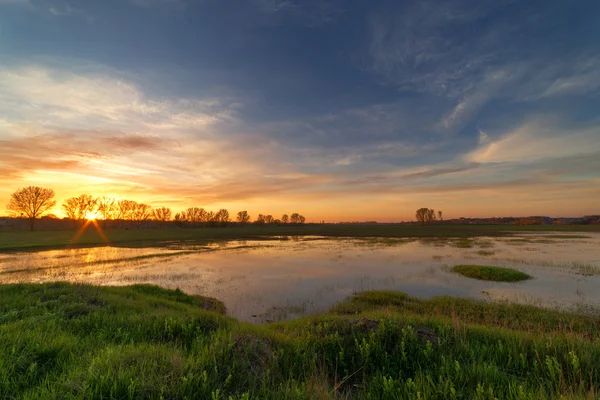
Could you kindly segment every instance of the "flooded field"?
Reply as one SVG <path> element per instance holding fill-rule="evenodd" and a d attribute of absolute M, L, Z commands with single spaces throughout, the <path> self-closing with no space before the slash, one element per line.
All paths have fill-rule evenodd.
<path fill-rule="evenodd" d="M 600 234 L 522 235 L 498 238 L 450 239 L 391 239 L 377 238 L 355 239 L 330 239 L 315 237 L 290 238 L 286 237 L 259 241 L 231 241 L 208 246 L 190 246 L 180 243 L 166 244 L 164 248 L 134 248 L 104 247 L 37 252 L 0 254 L 0 283 L 67 281 L 106 285 L 126 285 L 138 283 L 150 283 L 169 288 L 179 288 L 188 293 L 216 297 L 224 302 L 230 315 L 242 320 L 258 323 L 287 319 L 323 311 L 355 292 L 373 289 L 395 289 L 422 298 L 445 295 L 496 301 L 510 301 L 549 307 L 574 309 L 585 312 L 597 312 L 600 308 Z M 516 268 L 531 275 L 534 279 L 518 283 L 484 282 L 460 276 L 449 271 L 455 264 L 476 264 Z"/>

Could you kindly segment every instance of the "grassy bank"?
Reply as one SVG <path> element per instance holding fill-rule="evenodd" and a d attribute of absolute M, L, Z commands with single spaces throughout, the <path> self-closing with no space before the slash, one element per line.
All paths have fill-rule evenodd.
<path fill-rule="evenodd" d="M 354 225 L 346 224 L 308 224 L 300 226 L 289 225 L 275 226 L 235 226 L 215 228 L 172 228 L 140 229 L 109 229 L 104 232 L 111 245 L 136 247 L 163 246 L 167 244 L 180 243 L 201 245 L 220 240 L 257 239 L 272 236 L 294 236 L 313 235 L 333 237 L 368 237 L 401 238 L 413 237 L 424 238 L 465 238 L 481 236 L 490 236 L 494 237 L 507 235 L 511 232 L 567 232 L 600 232 L 600 225 L 552 225 L 530 226 L 498 225 L 445 225 L 441 224 L 423 225 L 377 224 Z M 75 242 L 75 231 L 66 230 L 58 231 L 0 231 L 0 251 L 31 251 L 57 248 L 95 246 L 107 244 L 91 225 Z M 585 235 L 563 234 L 558 236 L 562 239 L 580 238 Z"/>
<path fill-rule="evenodd" d="M 385 399 L 448 398 L 495 399 L 597 398 L 600 388 L 600 341 L 598 337 L 600 319 L 523 306 L 490 304 L 450 298 L 439 298 L 427 301 L 414 299 L 397 292 L 366 292 L 338 305 L 328 314 L 265 326 L 250 326 L 221 315 L 222 307 L 216 300 L 188 296 L 181 292 L 145 285 L 116 288 L 55 283 L 40 285 L 26 284 L 0 286 L 0 398 L 28 398 L 263 399 L 351 398 Z"/>

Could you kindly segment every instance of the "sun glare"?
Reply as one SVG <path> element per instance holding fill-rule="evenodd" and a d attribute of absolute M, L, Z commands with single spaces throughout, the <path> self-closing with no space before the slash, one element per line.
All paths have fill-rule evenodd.
<path fill-rule="evenodd" d="M 90 221 L 95 220 L 98 218 L 98 214 L 95 212 L 90 212 L 86 213 L 86 219 Z"/>

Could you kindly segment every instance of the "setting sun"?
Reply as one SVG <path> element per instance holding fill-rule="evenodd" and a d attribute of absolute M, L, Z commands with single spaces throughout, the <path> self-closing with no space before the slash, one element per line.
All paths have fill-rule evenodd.
<path fill-rule="evenodd" d="M 87 212 L 85 216 L 86 220 L 97 220 L 95 219 L 99 218 L 99 214 L 97 212 L 91 211 L 92 212 Z"/>

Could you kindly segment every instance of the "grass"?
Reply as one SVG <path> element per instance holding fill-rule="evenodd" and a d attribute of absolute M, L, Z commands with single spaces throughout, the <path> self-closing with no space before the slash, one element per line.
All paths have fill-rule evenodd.
<path fill-rule="evenodd" d="M 501 225 L 446 225 L 442 224 L 420 225 L 395 224 L 307 224 L 306 225 L 256 226 L 252 225 L 244 226 L 233 225 L 225 228 L 188 228 L 122 229 L 107 229 L 105 233 L 111 245 L 134 247 L 158 247 L 175 246 L 179 244 L 194 245 L 205 245 L 214 241 L 242 239 L 262 239 L 277 236 L 307 236 L 314 235 L 330 237 L 421 238 L 442 238 L 465 239 L 456 241 L 456 246 L 468 248 L 473 246 L 469 238 L 485 236 L 493 237 L 506 236 L 514 232 L 600 232 L 600 225 L 553 225 L 531 226 Z M 90 226 L 78 240 L 74 241 L 75 231 L 68 230 L 54 231 L 0 231 L 0 252 L 15 251 L 31 251 L 71 247 L 82 247 L 97 246 L 106 244 L 102 237 Z"/>
<path fill-rule="evenodd" d="M 474 241 L 468 238 L 464 238 L 457 240 L 452 244 L 454 246 L 452 247 L 463 248 L 472 248 L 474 245 Z"/>
<path fill-rule="evenodd" d="M 593 264 L 580 262 L 576 261 L 570 262 L 563 262 L 557 261 L 557 262 L 541 260 L 535 260 L 520 258 L 508 258 L 504 260 L 513 263 L 532 265 L 548 267 L 561 269 L 574 272 L 574 273 L 586 276 L 600 275 L 600 267 Z"/>
<path fill-rule="evenodd" d="M 402 399 L 432 398 L 507 399 L 596 398 L 600 390 L 600 360 L 599 318 L 541 309 L 528 306 L 492 304 L 448 297 L 420 301 L 398 292 L 365 292 L 341 303 L 327 314 L 281 323 L 256 326 L 244 324 L 222 315 L 223 307 L 216 301 L 147 285 L 123 287 L 98 287 L 61 283 L 0 285 L 0 398 L 145 399 Z"/>
<path fill-rule="evenodd" d="M 488 281 L 507 282 L 517 282 L 533 278 L 530 275 L 514 269 L 508 268 L 490 266 L 468 265 L 457 265 L 450 269 L 454 272 L 469 278 Z"/>

